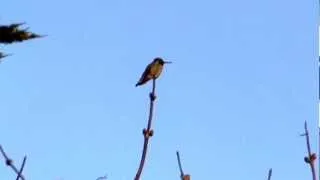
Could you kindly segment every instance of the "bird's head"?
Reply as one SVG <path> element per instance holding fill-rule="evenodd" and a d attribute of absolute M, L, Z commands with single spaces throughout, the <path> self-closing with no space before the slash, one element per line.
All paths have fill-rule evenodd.
<path fill-rule="evenodd" d="M 154 63 L 158 63 L 162 65 L 167 64 L 173 63 L 170 61 L 165 61 L 161 58 L 160 57 L 156 57 L 154 60 Z"/>

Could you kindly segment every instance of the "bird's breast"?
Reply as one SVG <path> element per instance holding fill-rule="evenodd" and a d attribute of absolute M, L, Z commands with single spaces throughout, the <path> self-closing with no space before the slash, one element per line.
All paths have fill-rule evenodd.
<path fill-rule="evenodd" d="M 150 73 L 153 77 L 158 78 L 160 75 L 162 71 L 163 67 L 163 65 L 157 64 L 152 67 L 151 68 Z"/>

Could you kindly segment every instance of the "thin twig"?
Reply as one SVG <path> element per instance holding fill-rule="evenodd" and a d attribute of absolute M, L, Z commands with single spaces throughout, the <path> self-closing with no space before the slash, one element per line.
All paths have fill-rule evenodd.
<path fill-rule="evenodd" d="M 178 164 L 180 172 L 180 175 L 181 179 L 182 179 L 184 175 L 182 167 L 180 158 L 179 151 L 176 152 Z"/>
<path fill-rule="evenodd" d="M 26 162 L 26 158 L 28 157 L 24 156 L 24 158 L 19 172 L 17 176 L 16 180 L 19 180 L 20 176 L 21 178 L 22 172 L 23 170 Z"/>
<path fill-rule="evenodd" d="M 5 159 L 5 161 L 6 165 L 11 167 L 14 172 L 18 175 L 19 175 L 19 171 L 18 170 L 14 165 L 12 161 L 7 155 L 3 149 L 1 145 L 0 144 L 0 149 L 1 153 Z M 20 178 L 23 180 L 25 180 L 24 176 L 21 174 L 20 173 Z"/>
<path fill-rule="evenodd" d="M 155 94 L 156 82 L 155 78 L 153 79 L 152 80 L 152 85 L 153 83 L 152 91 L 150 94 L 150 105 L 148 122 L 147 129 L 143 129 L 144 141 L 143 149 L 140 164 L 138 170 L 134 179 L 135 180 L 139 180 L 143 169 L 146 158 L 147 151 L 149 139 L 153 134 L 153 130 L 151 128 L 153 113 L 154 102 L 156 98 Z"/>
<path fill-rule="evenodd" d="M 314 163 L 316 158 L 316 155 L 315 154 L 311 152 L 311 148 L 309 140 L 309 133 L 307 128 L 307 124 L 306 120 L 304 126 L 305 130 L 305 134 L 302 135 L 306 136 L 306 142 L 308 153 L 308 157 L 306 157 L 304 158 L 306 163 L 307 163 L 311 166 L 310 167 L 312 174 L 313 180 L 317 180 L 316 175 Z"/>
<path fill-rule="evenodd" d="M 107 179 L 107 175 L 105 175 L 103 176 L 99 177 L 95 180 L 103 180 Z"/>
<path fill-rule="evenodd" d="M 272 172 L 272 168 L 270 168 L 268 174 L 268 180 L 271 180 Z"/>
<path fill-rule="evenodd" d="M 179 151 L 176 152 L 178 164 L 180 173 L 180 179 L 183 180 L 190 180 L 191 178 L 189 174 L 184 174 L 182 167 L 182 165 L 180 157 Z"/>

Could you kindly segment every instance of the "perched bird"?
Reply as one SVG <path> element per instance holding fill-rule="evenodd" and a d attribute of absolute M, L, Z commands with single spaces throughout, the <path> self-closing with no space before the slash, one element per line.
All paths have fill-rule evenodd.
<path fill-rule="evenodd" d="M 160 57 L 156 57 L 146 68 L 136 85 L 135 85 L 136 87 L 144 84 L 150 80 L 151 79 L 157 79 L 160 75 L 162 71 L 164 64 L 168 63 L 172 63 L 173 62 L 165 61 L 161 58 Z"/>

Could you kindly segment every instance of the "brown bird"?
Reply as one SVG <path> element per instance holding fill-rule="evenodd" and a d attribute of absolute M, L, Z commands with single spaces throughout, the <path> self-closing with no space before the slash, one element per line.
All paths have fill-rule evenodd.
<path fill-rule="evenodd" d="M 173 63 L 169 61 L 165 61 L 161 58 L 160 57 L 156 57 L 146 68 L 136 85 L 135 85 L 136 87 L 142 85 L 146 83 L 151 79 L 157 79 L 160 75 L 162 71 L 164 64 Z"/>

